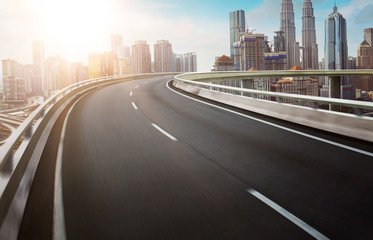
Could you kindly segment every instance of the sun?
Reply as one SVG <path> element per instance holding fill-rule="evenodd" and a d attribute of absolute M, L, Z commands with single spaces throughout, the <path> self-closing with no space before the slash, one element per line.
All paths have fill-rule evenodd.
<path fill-rule="evenodd" d="M 29 4 L 32 9 L 42 15 L 44 20 L 44 25 L 43 27 L 47 38 L 53 39 L 64 42 L 67 45 L 71 44 L 75 45 L 80 42 L 83 43 L 87 41 L 94 41 L 95 36 L 101 32 L 110 22 L 110 16 L 108 6 L 103 0 L 29 0 Z"/>

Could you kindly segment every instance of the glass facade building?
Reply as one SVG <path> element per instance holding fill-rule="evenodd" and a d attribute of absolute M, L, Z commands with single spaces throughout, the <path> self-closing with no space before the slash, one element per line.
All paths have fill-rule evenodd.
<path fill-rule="evenodd" d="M 328 17 L 325 21 L 325 70 L 334 69 L 348 69 L 348 58 L 347 35 L 347 26 L 345 18 L 341 14 L 337 12 L 337 7 L 335 6 L 332 13 Z"/>
<path fill-rule="evenodd" d="M 244 33 L 245 31 L 245 23 L 246 25 L 245 18 L 245 12 L 242 10 L 236 10 L 238 11 L 230 12 L 230 54 L 232 59 L 234 60 L 234 48 L 233 46 L 235 42 L 239 41 L 240 35 L 240 33 Z"/>

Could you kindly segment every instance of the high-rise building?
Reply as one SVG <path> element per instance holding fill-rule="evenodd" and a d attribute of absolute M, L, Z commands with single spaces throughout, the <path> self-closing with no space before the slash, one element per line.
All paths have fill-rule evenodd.
<path fill-rule="evenodd" d="M 172 44 L 165 40 L 158 40 L 154 46 L 154 72 L 172 72 L 173 70 L 173 57 Z"/>
<path fill-rule="evenodd" d="M 286 50 L 285 43 L 286 45 L 284 33 L 283 31 L 275 31 L 276 35 L 274 37 L 274 52 L 277 53 L 282 52 L 286 52 Z"/>
<path fill-rule="evenodd" d="M 184 60 L 183 61 L 184 68 L 183 66 L 183 72 L 197 72 L 197 57 L 196 53 L 192 52 L 188 52 L 190 53 L 185 53 L 183 56 Z"/>
<path fill-rule="evenodd" d="M 373 49 L 365 39 L 359 46 L 358 48 L 356 62 L 356 68 L 359 69 L 373 69 Z M 359 89 L 361 89 L 365 91 L 372 91 L 373 89 L 373 77 L 369 76 L 359 76 L 361 77 L 356 77 L 355 82 L 355 87 Z"/>
<path fill-rule="evenodd" d="M 244 33 L 245 31 L 245 24 L 246 26 L 245 17 L 245 12 L 242 10 L 236 10 L 238 11 L 230 12 L 230 54 L 232 59 L 234 60 L 234 48 L 233 46 L 235 42 L 239 41 L 240 33 Z"/>
<path fill-rule="evenodd" d="M 287 67 L 286 56 L 286 52 L 276 52 L 272 53 L 264 53 L 264 70 L 287 70 L 286 67 Z"/>
<path fill-rule="evenodd" d="M 33 92 L 32 85 L 33 69 L 33 65 L 31 64 L 27 64 L 23 66 L 23 77 L 25 81 L 24 80 L 25 87 L 25 91 L 27 94 L 31 94 Z"/>
<path fill-rule="evenodd" d="M 49 95 L 50 93 L 54 91 L 59 90 L 68 86 L 72 83 L 71 81 L 68 61 L 64 59 L 62 59 L 59 55 L 55 55 L 55 56 L 48 57 L 46 61 L 45 62 L 45 94 Z"/>
<path fill-rule="evenodd" d="M 105 66 L 104 62 L 105 62 L 103 54 L 95 53 L 89 55 L 89 62 L 88 66 L 89 70 L 89 79 L 97 78 L 105 76 Z"/>
<path fill-rule="evenodd" d="M 329 14 L 325 21 L 325 49 L 324 53 L 325 59 L 325 69 L 327 70 L 338 69 L 336 70 L 344 69 L 348 69 L 348 58 L 347 35 L 347 26 L 345 18 L 337 11 L 337 6 L 335 5 L 331 14 Z M 341 80 L 341 85 L 348 85 L 352 83 L 350 78 L 344 77 Z M 327 78 L 326 85 L 329 85 L 329 81 Z"/>
<path fill-rule="evenodd" d="M 33 55 L 34 74 L 33 75 L 33 90 L 35 94 L 42 94 L 46 89 L 45 85 L 44 72 L 45 74 L 44 67 L 44 45 L 43 41 L 39 40 L 41 41 L 35 41 L 32 43 Z"/>
<path fill-rule="evenodd" d="M 116 48 L 116 53 L 117 57 L 123 57 L 125 58 L 130 57 L 130 46 L 122 45 L 124 46 L 120 46 Z"/>
<path fill-rule="evenodd" d="M 5 101 L 7 94 L 10 96 L 9 87 L 12 86 L 14 79 L 18 79 L 23 77 L 22 68 L 22 64 L 14 60 L 8 59 L 4 60 L 2 60 L 2 66 L 3 92 L 3 97 Z"/>
<path fill-rule="evenodd" d="M 318 69 L 318 46 L 316 43 L 316 36 L 315 21 L 314 12 L 311 0 L 304 0 L 303 4 L 302 17 L 302 33 L 303 55 L 303 69 Z"/>
<path fill-rule="evenodd" d="M 81 63 L 71 63 L 70 66 L 71 78 L 71 82 L 74 83 L 80 82 L 86 80 L 88 80 L 89 76 L 89 71 L 88 66 L 86 66 Z"/>
<path fill-rule="evenodd" d="M 117 34 L 112 34 L 111 37 L 111 45 L 112 53 L 117 54 L 117 48 L 123 45 L 123 43 L 122 36 Z"/>
<path fill-rule="evenodd" d="M 373 28 L 366 28 L 368 29 L 364 29 L 364 39 L 372 48 L 373 46 Z"/>
<path fill-rule="evenodd" d="M 289 69 L 293 67 L 294 66 L 299 65 L 299 59 L 296 59 L 296 56 L 300 56 L 298 55 L 300 54 L 295 52 L 300 50 L 298 49 L 300 48 L 295 49 L 296 47 L 296 35 L 295 31 L 296 31 L 294 19 L 294 15 L 293 6 L 292 0 L 282 0 L 281 7 L 281 13 L 280 15 L 281 19 L 280 30 L 284 32 L 285 34 L 285 49 L 287 53 L 287 69 Z"/>
<path fill-rule="evenodd" d="M 264 70 L 264 41 L 265 37 L 264 34 L 256 34 L 250 33 L 247 31 L 240 36 L 240 40 L 234 43 L 235 54 L 234 61 L 237 68 L 242 71 L 247 71 L 252 68 L 259 70 Z"/>
<path fill-rule="evenodd" d="M 150 73 L 151 71 L 151 57 L 150 50 L 149 46 L 146 41 L 138 40 L 132 45 L 131 58 L 131 73 L 137 74 L 146 73 Z"/>
<path fill-rule="evenodd" d="M 26 100 L 25 87 L 24 79 L 22 78 L 18 78 L 14 76 L 8 76 L 8 77 L 4 79 L 4 91 L 5 89 L 3 96 L 5 102 L 12 103 L 22 103 Z"/>
<path fill-rule="evenodd" d="M 118 75 L 121 75 L 130 74 L 130 57 L 119 57 L 118 60 Z"/>
<path fill-rule="evenodd" d="M 333 11 L 327 18 L 325 21 L 325 70 L 332 69 L 348 69 L 348 54 L 347 41 L 346 20 L 341 14 L 337 12 L 337 8 L 338 7 L 334 6 Z"/>

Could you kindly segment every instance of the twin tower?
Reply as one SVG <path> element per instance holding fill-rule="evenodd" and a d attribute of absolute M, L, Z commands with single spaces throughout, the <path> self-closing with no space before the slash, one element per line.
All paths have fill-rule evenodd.
<path fill-rule="evenodd" d="M 303 51 L 303 69 L 318 69 L 318 46 L 316 43 L 316 36 L 315 21 L 314 12 L 311 0 L 304 0 L 303 4 L 302 17 L 302 47 L 299 46 L 299 42 L 296 42 L 296 31 L 294 17 L 293 5 L 292 0 L 282 0 L 281 7 L 281 21 L 280 30 L 284 32 L 285 38 L 285 47 L 287 54 L 287 70 L 295 66 L 300 66 L 300 54 L 301 48 Z"/>

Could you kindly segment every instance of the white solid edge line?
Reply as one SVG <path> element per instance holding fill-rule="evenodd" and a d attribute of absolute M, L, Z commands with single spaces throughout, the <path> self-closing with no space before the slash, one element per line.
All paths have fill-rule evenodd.
<path fill-rule="evenodd" d="M 130 96 L 134 95 L 133 94 L 132 90 L 130 93 Z"/>
<path fill-rule="evenodd" d="M 372 157 L 373 157 L 373 153 L 359 149 L 342 144 L 338 143 L 318 137 L 305 133 L 295 130 L 282 126 L 263 120 L 250 116 L 241 113 L 228 109 L 209 103 L 193 98 L 184 94 L 178 92 L 172 89 L 168 86 L 168 84 L 172 79 L 166 83 L 167 88 L 176 93 L 185 97 L 204 104 L 223 110 L 233 113 L 246 118 L 260 122 L 264 124 L 279 128 L 283 130 L 287 131 L 306 137 L 319 141 L 332 145 L 352 151 L 365 155 Z"/>
<path fill-rule="evenodd" d="M 84 97 L 89 93 L 87 93 L 82 96 L 72 105 L 67 114 L 64 121 L 63 126 L 61 133 L 58 150 L 56 162 L 55 176 L 54 191 L 54 206 L 53 239 L 56 240 L 62 240 L 66 239 L 66 233 L 65 222 L 63 202 L 62 183 L 62 166 L 63 148 L 65 137 L 67 122 L 72 111 L 76 104 Z"/>
<path fill-rule="evenodd" d="M 132 105 L 135 110 L 138 110 L 138 108 L 134 102 L 131 102 Z"/>
<path fill-rule="evenodd" d="M 248 192 L 263 202 L 276 211 L 289 220 L 302 229 L 315 238 L 319 240 L 323 240 L 330 239 L 306 223 L 289 212 L 277 204 L 266 197 L 260 193 L 253 189 L 247 189 L 247 193 Z"/>
<path fill-rule="evenodd" d="M 168 137 L 172 140 L 174 141 L 178 141 L 177 139 L 170 134 L 168 133 L 158 126 L 156 124 L 152 123 L 152 126 L 162 133 Z"/>

